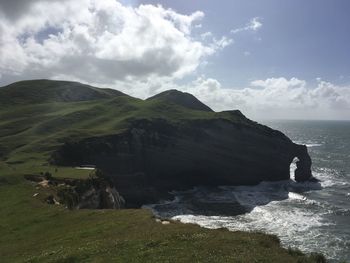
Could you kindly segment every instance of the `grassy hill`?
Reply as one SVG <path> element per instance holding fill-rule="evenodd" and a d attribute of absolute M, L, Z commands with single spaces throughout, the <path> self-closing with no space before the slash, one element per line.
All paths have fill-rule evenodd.
<path fill-rule="evenodd" d="M 117 133 L 128 127 L 130 121 L 138 119 L 154 119 L 161 118 L 173 122 L 179 122 L 188 119 L 201 119 L 224 118 L 237 121 L 250 123 L 243 115 L 226 112 L 217 113 L 212 111 L 193 96 L 188 94 L 183 94 L 184 100 L 179 99 L 181 92 L 177 91 L 175 99 L 169 97 L 169 93 L 164 93 L 146 100 L 142 100 L 128 96 L 118 91 L 109 89 L 101 89 L 73 82 L 42 80 L 36 81 L 23 81 L 0 88 L 0 158 L 9 162 L 19 162 L 28 158 L 33 158 L 33 154 L 38 155 L 43 159 L 47 158 L 52 149 L 66 140 Z M 171 90 L 170 94 L 175 93 Z"/>
<path fill-rule="evenodd" d="M 176 90 L 168 90 L 163 92 L 149 98 L 146 100 L 153 100 L 158 99 L 163 100 L 167 102 L 177 104 L 189 109 L 205 111 L 213 111 L 208 106 L 204 104 L 192 95 L 188 93 L 181 92 Z"/>
<path fill-rule="evenodd" d="M 116 90 L 108 89 L 101 89 L 75 82 L 63 81 L 39 80 L 32 80 L 28 81 L 20 81 L 0 88 L 0 106 L 10 105 L 25 104 L 51 103 L 54 102 L 73 102 L 94 100 L 110 98 L 120 96 L 127 96 L 124 94 Z"/>
<path fill-rule="evenodd" d="M 24 179 L 24 174 L 37 174 L 48 171 L 55 177 L 76 178 L 86 178 L 90 172 L 67 167 L 51 166 L 48 161 L 51 152 L 65 141 L 117 133 L 126 129 L 131 120 L 161 118 L 173 122 L 180 122 L 186 119 L 201 119 L 222 118 L 251 125 L 252 122 L 248 120 L 238 112 L 228 112 L 216 113 L 205 108 L 191 107 L 198 104 L 197 100 L 186 99 L 186 103 L 157 97 L 145 101 L 128 96 L 115 90 L 101 89 L 73 82 L 42 80 L 19 82 L 0 88 L 0 253 L 0 262 L 255 262 L 321 262 L 322 257 L 316 255 L 306 256 L 299 252 L 281 248 L 278 239 L 273 236 L 257 233 L 231 232 L 224 230 L 210 230 L 191 225 L 176 223 L 165 225 L 156 222 L 150 212 L 144 209 L 112 210 L 84 210 L 70 211 L 59 205 L 48 205 L 44 201 L 45 190 Z"/>

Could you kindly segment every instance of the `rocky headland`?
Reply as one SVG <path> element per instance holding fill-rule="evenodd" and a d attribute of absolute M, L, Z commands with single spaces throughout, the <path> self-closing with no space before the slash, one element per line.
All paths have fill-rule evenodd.
<path fill-rule="evenodd" d="M 295 180 L 300 182 L 312 179 L 311 168 L 311 160 L 306 146 L 293 143 L 289 138 L 282 133 L 248 119 L 238 110 L 222 112 L 214 118 L 184 119 L 175 122 L 171 120 L 163 118 L 138 119 L 129 121 L 127 129 L 120 133 L 103 136 L 91 137 L 76 141 L 66 142 L 52 154 L 51 160 L 55 165 L 74 166 L 84 164 L 94 164 L 108 175 L 120 193 L 125 198 L 127 207 L 138 207 L 144 204 L 157 201 L 172 190 L 187 189 L 198 185 L 207 186 L 232 185 L 253 185 L 265 181 L 274 181 L 290 179 L 290 166 L 294 158 L 298 158 L 295 174 Z M 170 91 L 151 98 L 177 104 L 189 108 L 193 108 L 197 111 L 213 111 L 208 107 L 204 105 L 191 95 L 176 91 Z"/>
<path fill-rule="evenodd" d="M 74 82 L 43 80 L 35 80 L 14 83 L 0 89 L 1 107 L 4 116 L 1 128 L 0 146 L 0 157 L 8 163 L 20 163 L 37 154 L 42 154 L 49 164 L 55 166 L 73 167 L 83 165 L 94 165 L 106 175 L 113 188 L 124 198 L 126 207 L 139 207 L 146 203 L 155 202 L 167 196 L 169 191 L 191 188 L 195 186 L 251 185 L 266 181 L 286 180 L 290 178 L 290 165 L 294 159 L 298 159 L 294 177 L 296 181 L 312 180 L 311 169 L 311 160 L 305 145 L 295 144 L 284 134 L 246 118 L 239 110 L 216 112 L 190 94 L 174 90 L 165 91 L 145 100 L 136 99 L 116 90 L 102 89 Z M 79 195 L 95 198 L 96 194 L 89 190 Z"/>

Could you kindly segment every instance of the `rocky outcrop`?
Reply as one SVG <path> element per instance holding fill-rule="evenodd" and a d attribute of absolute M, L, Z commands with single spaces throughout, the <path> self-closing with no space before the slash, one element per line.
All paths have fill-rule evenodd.
<path fill-rule="evenodd" d="M 66 205 L 69 209 L 119 209 L 124 208 L 125 201 L 113 185 L 107 182 L 100 179 L 94 179 L 92 180 L 81 180 L 72 182 L 62 187 L 57 189 L 57 195 L 61 203 Z"/>
<path fill-rule="evenodd" d="M 296 163 L 297 168 L 296 169 L 294 173 L 296 181 L 301 182 L 309 180 L 312 178 L 311 166 L 312 162 L 310 157 L 307 151 L 307 147 L 304 145 L 297 145 L 296 148 L 296 152 L 295 154 L 298 159 Z"/>
<path fill-rule="evenodd" d="M 124 208 L 125 204 L 124 198 L 119 193 L 114 186 L 109 180 L 102 178 L 77 179 L 57 178 L 52 177 L 49 179 L 42 175 L 24 175 L 25 179 L 35 183 L 42 188 L 44 188 L 47 195 L 45 201 L 49 204 L 61 204 L 70 209 L 119 209 Z"/>
<path fill-rule="evenodd" d="M 65 165 L 94 164 L 103 169 L 112 179 L 118 187 L 118 191 L 125 197 L 127 206 L 136 206 L 159 199 L 164 194 L 170 190 L 179 189 L 184 189 L 199 185 L 215 186 L 220 185 L 248 185 L 257 184 L 262 181 L 273 181 L 290 179 L 290 165 L 295 157 L 299 159 L 295 173 L 295 180 L 300 181 L 311 179 L 311 160 L 307 152 L 306 146 L 294 144 L 290 139 L 280 132 L 248 120 L 238 111 L 225 113 L 233 116 L 234 121 L 224 118 L 185 120 L 179 123 L 171 123 L 163 119 L 143 120 L 134 121 L 126 131 L 117 135 L 89 138 L 76 142 L 64 144 L 53 156 L 53 161 L 57 164 Z M 132 200 L 131 205 L 127 200 Z"/>
<path fill-rule="evenodd" d="M 120 209 L 124 207 L 125 200 L 119 195 L 117 190 L 113 187 L 107 187 L 103 189 L 100 189 L 92 187 L 78 197 L 80 198 L 74 208 L 79 209 Z"/>

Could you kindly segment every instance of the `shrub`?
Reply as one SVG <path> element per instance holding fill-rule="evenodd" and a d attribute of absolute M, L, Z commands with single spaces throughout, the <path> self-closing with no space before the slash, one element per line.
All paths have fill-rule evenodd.
<path fill-rule="evenodd" d="M 44 177 L 47 181 L 48 180 L 52 179 L 52 174 L 50 172 L 46 172 L 44 173 Z"/>

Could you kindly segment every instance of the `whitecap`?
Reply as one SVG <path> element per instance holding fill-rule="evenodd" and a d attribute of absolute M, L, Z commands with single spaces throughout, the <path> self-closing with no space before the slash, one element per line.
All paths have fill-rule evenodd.
<path fill-rule="evenodd" d="M 320 168 L 314 171 L 313 170 L 313 175 L 318 179 L 320 180 L 321 185 L 323 188 L 327 188 L 337 186 L 344 186 L 348 184 L 348 182 L 343 179 L 345 178 L 340 178 L 338 175 L 337 171 L 327 168 Z"/>
<path fill-rule="evenodd" d="M 294 143 L 298 144 L 305 145 L 310 148 L 311 147 L 318 147 L 323 145 L 324 143 L 315 142 L 311 141 L 294 141 Z"/>
<path fill-rule="evenodd" d="M 288 193 L 288 199 L 280 201 L 272 201 L 265 205 L 257 205 L 248 213 L 232 217 L 216 216 L 199 216 L 191 214 L 175 216 L 171 219 L 180 221 L 184 223 L 192 223 L 197 224 L 203 227 L 212 229 L 219 228 L 226 228 L 232 231 L 259 231 L 271 234 L 276 234 L 280 239 L 283 246 L 298 248 L 305 252 L 317 252 L 321 249 L 326 249 L 328 245 L 329 241 L 327 237 L 323 235 L 321 228 L 328 225 L 332 225 L 332 223 L 327 221 L 322 217 L 323 213 L 317 210 L 323 207 L 318 207 L 311 209 L 305 206 L 297 207 L 294 202 L 309 204 L 313 201 L 303 196 L 296 193 Z M 251 205 L 253 197 L 243 193 L 237 193 L 243 204 Z M 314 244 L 307 242 L 310 240 L 316 240 L 320 243 L 318 247 Z M 255 192 L 254 198 L 259 198 L 264 197 Z"/>
<path fill-rule="evenodd" d="M 300 194 L 292 192 L 289 192 L 288 194 L 288 198 L 297 200 L 306 201 L 307 199 L 306 197 Z"/>
<path fill-rule="evenodd" d="M 316 143 L 312 143 L 310 144 L 304 144 L 308 147 L 316 147 L 324 145 L 322 144 Z"/>
<path fill-rule="evenodd" d="M 349 216 L 349 210 L 336 208 L 327 202 L 327 198 L 314 200 L 311 195 L 307 193 L 317 190 L 335 185 L 342 185 L 343 181 L 337 177 L 334 170 L 324 168 L 313 171 L 314 176 L 322 181 L 320 183 L 312 182 L 307 182 L 299 183 L 292 180 L 288 180 L 276 182 L 263 182 L 255 186 L 223 186 L 216 189 L 196 188 L 190 191 L 182 192 L 173 192 L 178 197 L 173 201 L 164 203 L 173 206 L 161 207 L 159 214 L 163 216 L 168 216 L 172 219 L 187 223 L 197 224 L 206 228 L 226 228 L 232 231 L 259 231 L 277 235 L 280 239 L 283 246 L 297 248 L 305 252 L 321 252 L 330 258 L 336 258 L 338 253 L 343 250 L 343 243 L 346 238 L 341 237 L 339 242 L 334 242 L 325 229 L 335 226 L 331 215 Z M 223 202 L 231 200 L 234 200 L 247 209 L 246 213 L 233 216 L 213 215 L 199 215 L 189 210 L 185 202 L 189 200 L 189 195 L 193 198 L 204 198 L 213 201 Z M 167 213 L 166 209 L 172 210 Z M 349 192 L 346 196 L 350 196 Z M 155 210 L 159 209 L 155 206 Z"/>

